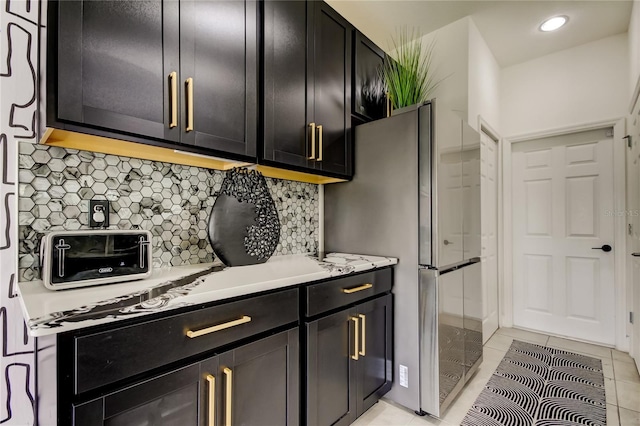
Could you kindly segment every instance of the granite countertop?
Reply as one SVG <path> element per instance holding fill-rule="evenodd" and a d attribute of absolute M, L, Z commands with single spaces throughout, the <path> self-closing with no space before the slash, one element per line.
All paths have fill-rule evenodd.
<path fill-rule="evenodd" d="M 338 253 L 331 253 L 322 260 L 306 255 L 275 256 L 262 264 L 238 267 L 226 267 L 221 264 L 203 264 L 156 269 L 148 279 L 123 283 L 56 291 L 45 288 L 41 281 L 22 282 L 18 283 L 21 303 L 29 334 L 33 336 L 44 336 L 145 315 L 172 310 L 177 308 L 231 298 L 374 269 L 396 264 L 398 260 L 394 258 Z"/>

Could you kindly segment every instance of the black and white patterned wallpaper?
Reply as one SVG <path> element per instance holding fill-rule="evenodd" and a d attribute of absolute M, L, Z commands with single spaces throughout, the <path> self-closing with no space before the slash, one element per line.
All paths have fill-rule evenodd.
<path fill-rule="evenodd" d="M 2 351 L 0 361 L 2 375 L 0 379 L 0 425 L 35 425 L 35 408 L 34 343 L 27 333 L 16 291 L 16 259 L 18 250 L 17 231 L 16 190 L 18 143 L 22 141 L 35 142 L 37 125 L 36 72 L 38 68 L 38 42 L 39 2 L 24 0 L 0 0 L 0 206 L 0 311 Z"/>
<path fill-rule="evenodd" d="M 110 228 L 151 230 L 152 236 L 154 267 L 212 262 L 215 258 L 207 237 L 208 217 L 224 177 L 224 172 L 220 171 L 83 151 L 72 150 L 20 142 L 19 153 L 19 281 L 27 281 L 39 278 L 38 253 L 40 237 L 47 231 L 86 229 L 88 224 L 88 207 L 90 199 L 106 199 L 110 201 Z M 318 237 L 318 186 L 311 184 L 266 178 L 267 184 L 274 200 L 281 224 L 280 241 L 274 254 L 316 253 Z"/>

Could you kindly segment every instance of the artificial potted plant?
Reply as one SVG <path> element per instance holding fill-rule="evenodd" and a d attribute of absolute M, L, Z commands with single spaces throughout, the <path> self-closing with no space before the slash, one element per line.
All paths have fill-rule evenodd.
<path fill-rule="evenodd" d="M 385 87 L 388 105 L 388 116 L 391 110 L 396 110 L 408 106 L 425 102 L 433 92 L 441 80 L 436 80 L 434 68 L 432 64 L 434 45 L 434 40 L 424 46 L 420 32 L 414 29 L 410 31 L 405 27 L 397 32 L 397 37 L 391 37 L 391 53 L 380 70 L 380 76 Z"/>

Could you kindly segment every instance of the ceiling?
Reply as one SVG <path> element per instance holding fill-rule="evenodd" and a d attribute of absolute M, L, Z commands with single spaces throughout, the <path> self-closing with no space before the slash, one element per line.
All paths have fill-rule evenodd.
<path fill-rule="evenodd" d="M 502 68 L 609 36 L 627 32 L 633 2 L 629 0 L 612 0 L 596 1 L 582 0 L 560 1 L 542 0 L 532 1 L 523 0 L 501 1 L 426 0 L 420 1 L 394 0 L 327 0 L 328 3 L 383 49 L 388 49 L 389 37 L 402 27 L 419 28 L 422 34 L 426 34 L 466 16 L 470 15 Z M 537 29 L 544 19 L 559 14 L 569 16 L 569 22 L 557 32 L 543 33 Z"/>

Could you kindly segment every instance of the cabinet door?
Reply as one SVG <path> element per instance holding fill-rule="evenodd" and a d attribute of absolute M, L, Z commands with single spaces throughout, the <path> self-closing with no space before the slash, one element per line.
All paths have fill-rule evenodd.
<path fill-rule="evenodd" d="M 180 0 L 180 66 L 184 95 L 180 99 L 185 116 L 182 121 L 182 143 L 242 156 L 255 156 L 257 127 L 257 1 Z"/>
<path fill-rule="evenodd" d="M 219 414 L 220 424 L 278 426 L 299 424 L 299 333 L 297 328 L 243 346 L 220 355 L 220 362 L 218 370 L 221 408 Z"/>
<path fill-rule="evenodd" d="M 264 143 L 262 156 L 265 160 L 297 167 L 301 169 L 313 169 L 315 162 L 309 159 L 311 155 L 311 129 L 309 125 L 313 120 L 313 93 L 307 94 L 307 79 L 313 80 L 313 66 L 307 67 L 307 44 L 312 48 L 313 42 L 307 40 L 307 14 L 313 12 L 313 5 L 304 1 L 281 1 L 265 0 L 264 5 Z"/>
<path fill-rule="evenodd" d="M 384 63 L 385 54 L 380 48 L 358 31 L 355 31 L 354 43 L 353 62 L 353 79 L 352 84 L 353 108 L 352 113 L 364 118 L 365 121 L 376 120 L 385 117 L 385 95 L 383 85 L 379 73 Z"/>
<path fill-rule="evenodd" d="M 160 0 L 146 0 L 122 2 L 85 0 L 81 1 L 62 1 L 58 2 L 58 39 L 57 72 L 57 119 L 154 138 L 179 141 L 179 126 L 170 127 L 172 119 L 171 100 L 171 73 L 179 71 L 178 7 L 176 2 L 164 2 Z"/>
<path fill-rule="evenodd" d="M 167 426 L 171 425 L 194 426 L 199 424 L 199 364 L 189 366 L 120 390 L 100 398 L 73 407 L 73 426 L 119 426 L 142 425 Z"/>
<path fill-rule="evenodd" d="M 356 363 L 354 359 L 357 355 L 355 336 L 358 323 L 353 319 L 357 318 L 354 311 L 345 310 L 306 324 L 307 344 L 307 392 L 306 413 L 308 426 L 349 425 L 356 419 Z"/>
<path fill-rule="evenodd" d="M 358 370 L 357 393 L 358 397 L 357 404 L 357 412 L 358 416 L 366 411 L 391 389 L 392 381 L 392 348 L 393 344 L 392 331 L 392 320 L 393 316 L 391 295 L 385 295 L 356 307 L 359 324 L 361 328 L 359 335 L 361 337 L 359 358 L 356 363 Z"/>
<path fill-rule="evenodd" d="M 352 26 L 326 3 L 320 1 L 315 2 L 313 67 L 314 75 L 313 97 L 314 101 L 314 122 L 322 127 L 322 131 L 318 130 L 318 147 L 317 166 L 323 171 L 343 175 L 350 175 L 352 170 L 352 160 L 351 127 L 351 66 Z"/>

